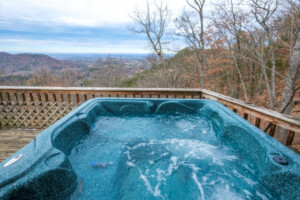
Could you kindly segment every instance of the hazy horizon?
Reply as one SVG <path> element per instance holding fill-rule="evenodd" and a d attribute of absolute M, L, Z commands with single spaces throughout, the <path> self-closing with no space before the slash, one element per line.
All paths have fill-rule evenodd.
<path fill-rule="evenodd" d="M 29 1 L 25 0 L 12 0 L 8 1 L 0 1 L 0 51 L 9 52 L 44 53 L 107 53 L 111 54 L 118 53 L 135 53 L 144 54 L 151 53 L 146 35 L 134 34 L 128 30 L 128 26 L 133 22 L 128 15 L 137 7 L 144 8 L 146 1 L 136 0 L 130 0 L 126 1 L 116 0 L 107 1 L 103 0 L 90 0 L 92 1 L 78 0 L 65 1 L 59 0 L 44 0 L 46 1 L 33 0 Z M 186 4 L 185 0 L 180 0 L 175 3 L 169 2 L 170 9 L 175 16 Z"/>

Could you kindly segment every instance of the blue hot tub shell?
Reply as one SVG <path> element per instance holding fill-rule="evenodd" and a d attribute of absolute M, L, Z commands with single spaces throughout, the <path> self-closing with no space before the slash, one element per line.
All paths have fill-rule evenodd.
<path fill-rule="evenodd" d="M 0 199 L 69 199 L 78 186 L 78 176 L 73 169 L 68 159 L 68 156 L 78 140 L 88 134 L 97 116 L 104 115 L 137 115 L 165 113 L 195 113 L 210 118 L 213 124 L 213 128 L 219 133 L 218 137 L 223 138 L 232 142 L 235 148 L 239 150 L 241 154 L 252 162 L 258 172 L 257 176 L 260 182 L 282 199 L 300 199 L 300 160 L 298 155 L 218 102 L 207 100 L 196 100 L 178 99 L 174 100 L 166 99 L 126 99 L 101 98 L 90 100 L 71 112 L 66 116 L 42 132 L 30 143 L 0 164 Z M 23 155 L 20 159 L 11 165 L 5 167 L 9 161 L 19 155 Z M 284 159 L 288 164 L 277 164 L 275 157 Z"/>

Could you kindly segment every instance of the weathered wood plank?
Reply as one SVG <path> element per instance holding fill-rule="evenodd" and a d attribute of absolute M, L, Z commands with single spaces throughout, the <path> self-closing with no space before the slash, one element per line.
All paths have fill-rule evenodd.
<path fill-rule="evenodd" d="M 297 153 L 300 154 L 300 143 L 298 144 L 294 144 L 290 146 L 291 149 Z"/>
<path fill-rule="evenodd" d="M 0 129 L 0 162 L 4 161 L 7 158 L 24 146 L 32 141 L 41 131 L 42 130 L 23 130 L 19 129 L 13 130 L 6 130 Z"/>

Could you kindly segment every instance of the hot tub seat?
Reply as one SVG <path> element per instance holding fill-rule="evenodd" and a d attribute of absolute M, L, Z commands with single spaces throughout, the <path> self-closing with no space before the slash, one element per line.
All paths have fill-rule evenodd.
<path fill-rule="evenodd" d="M 74 189 L 76 188 L 77 176 L 73 170 L 72 167 L 64 153 L 56 149 L 48 149 L 43 152 L 39 151 L 42 149 L 33 149 L 35 145 L 36 141 L 31 143 L 17 153 L 23 154 L 22 158 L 11 166 L 1 169 L 0 184 L 1 191 L 0 192 L 0 199 L 16 199 L 20 200 L 25 199 L 57 199 L 58 195 L 62 195 L 65 190 L 69 189 L 69 194 L 65 194 L 68 196 L 73 193 Z M 27 153 L 34 153 L 34 156 Z M 65 200 L 65 197 L 61 198 Z"/>

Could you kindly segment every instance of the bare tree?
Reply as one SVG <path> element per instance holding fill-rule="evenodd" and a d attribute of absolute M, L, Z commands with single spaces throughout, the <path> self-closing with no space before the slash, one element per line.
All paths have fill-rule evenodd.
<path fill-rule="evenodd" d="M 270 104 L 272 104 L 272 93 L 271 88 L 269 83 L 269 79 L 267 73 L 267 62 L 270 58 L 268 57 L 270 57 L 268 53 L 265 49 L 266 49 L 265 45 L 266 41 L 266 37 L 265 32 L 261 30 L 254 27 L 252 27 L 248 24 L 246 28 L 248 37 L 243 37 L 243 43 L 247 46 L 245 46 L 249 53 L 250 57 L 246 58 L 249 61 L 251 61 L 260 65 L 262 74 L 261 73 L 261 77 L 264 76 L 266 88 L 269 94 Z M 254 85 L 253 78 L 252 79 L 252 85 L 253 83 Z M 261 90 L 261 85 L 259 87 Z M 258 82 L 261 84 L 261 81 Z"/>
<path fill-rule="evenodd" d="M 186 0 L 187 4 L 192 8 L 194 12 L 190 12 L 185 10 L 183 10 L 182 14 L 180 17 L 176 18 L 175 22 L 176 26 L 179 31 L 178 35 L 184 37 L 194 50 L 194 55 L 196 59 L 198 65 L 200 65 L 201 88 L 205 88 L 205 71 L 204 67 L 205 63 L 205 55 L 204 57 L 205 51 L 204 28 L 204 9 L 205 1 L 207 0 Z M 199 51 L 200 49 L 200 53 L 199 55 Z"/>
<path fill-rule="evenodd" d="M 34 73 L 33 73 L 31 78 L 26 81 L 26 85 L 31 86 L 59 86 L 60 84 L 57 76 L 51 71 L 46 67 L 42 67 L 39 69 Z"/>
<path fill-rule="evenodd" d="M 275 59 L 274 40 L 274 36 L 272 33 L 272 28 L 270 24 L 271 18 L 275 13 L 277 9 L 279 4 L 278 0 L 250 0 L 251 11 L 255 18 L 257 23 L 259 23 L 266 33 L 268 40 L 268 45 L 270 49 L 271 55 L 271 63 L 272 67 L 271 76 L 271 93 L 270 98 L 271 108 L 275 110 L 277 100 L 276 99 L 276 66 Z"/>
<path fill-rule="evenodd" d="M 129 30 L 135 33 L 146 34 L 151 46 L 154 51 L 159 57 L 162 62 L 164 58 L 164 50 L 165 46 L 170 42 L 166 40 L 166 30 L 168 27 L 170 20 L 170 13 L 167 5 L 162 0 L 154 1 L 154 6 L 149 5 L 151 4 L 147 0 L 146 10 L 141 10 L 136 8 L 130 16 L 135 23 L 137 25 L 129 27 Z"/>
<path fill-rule="evenodd" d="M 217 11 L 213 14 L 212 20 L 219 33 L 227 43 L 227 47 L 232 58 L 237 72 L 238 78 L 237 93 L 236 98 L 239 98 L 240 88 L 241 83 L 244 94 L 245 99 L 248 103 L 248 97 L 247 90 L 242 74 L 241 70 L 242 66 L 242 62 L 241 58 L 243 54 L 242 49 L 241 43 L 242 43 L 241 37 L 244 30 L 243 29 L 244 24 L 247 19 L 247 15 L 237 6 L 234 4 L 233 0 L 228 0 L 225 2 L 216 4 Z"/>
<path fill-rule="evenodd" d="M 281 14 L 277 18 L 275 26 L 278 35 L 282 36 L 278 38 L 283 45 L 289 48 L 289 58 L 291 57 L 294 46 L 296 42 L 298 33 L 300 30 L 300 1 L 298 0 L 287 0 L 282 3 L 281 3 L 279 9 L 280 7 Z"/>
<path fill-rule="evenodd" d="M 204 63 L 204 50 L 205 46 L 204 37 L 204 15 L 203 11 L 204 9 L 204 5 L 206 0 L 192 0 L 192 2 L 191 2 L 188 0 L 186 0 L 189 6 L 194 9 L 197 13 L 199 18 L 200 26 L 200 32 L 199 37 L 201 45 L 201 82 L 201 87 L 204 88 L 205 84 Z"/>
<path fill-rule="evenodd" d="M 101 61 L 100 67 L 99 65 L 94 73 L 94 82 L 96 86 L 113 87 L 119 86 L 124 77 L 122 74 L 123 66 L 121 63 L 117 63 L 117 61 L 115 58 L 108 56 L 105 60 Z"/>
<path fill-rule="evenodd" d="M 154 65 L 159 63 L 159 58 L 154 54 L 149 54 L 146 58 L 146 60 L 152 65 L 150 66 L 154 66 Z"/>

